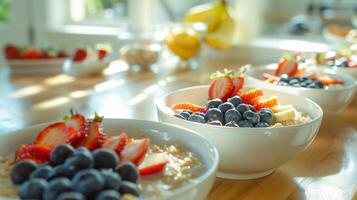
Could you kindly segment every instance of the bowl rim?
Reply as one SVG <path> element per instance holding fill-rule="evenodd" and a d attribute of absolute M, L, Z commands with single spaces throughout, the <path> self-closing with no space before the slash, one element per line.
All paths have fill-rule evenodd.
<path fill-rule="evenodd" d="M 103 123 L 111 121 L 113 122 L 120 121 L 123 123 L 130 122 L 136 122 L 136 124 L 151 124 L 153 128 L 151 129 L 160 129 L 155 127 L 160 127 L 163 129 L 179 129 L 182 134 L 186 134 L 186 138 L 189 134 L 189 137 L 195 137 L 204 142 L 208 144 L 211 150 L 212 149 L 214 154 L 208 154 L 213 157 L 213 165 L 209 166 L 204 165 L 205 169 L 203 173 L 199 176 L 195 178 L 190 182 L 172 191 L 165 193 L 161 196 L 155 197 L 155 198 L 159 199 L 172 197 L 183 193 L 193 188 L 199 184 L 203 182 L 211 176 L 215 176 L 215 172 L 217 171 L 219 162 L 219 156 L 217 148 L 208 140 L 202 136 L 196 133 L 192 130 L 182 127 L 167 123 L 153 121 L 145 120 L 134 119 L 116 118 L 107 118 L 103 119 Z M 17 130 L 5 133 L 0 135 L 0 138 L 9 136 L 12 134 L 18 135 L 27 134 L 26 130 L 30 129 L 34 129 L 48 125 L 54 122 L 43 122 L 45 123 L 34 124 L 34 125 Z M 204 155 L 198 155 L 201 156 L 206 156 Z"/>
<path fill-rule="evenodd" d="M 271 127 L 273 126 L 263 128 L 239 127 L 216 126 L 214 125 L 199 123 L 181 119 L 169 114 L 165 112 L 165 108 L 172 109 L 166 105 L 164 99 L 165 99 L 169 96 L 175 94 L 175 93 L 194 89 L 204 88 L 208 88 L 210 86 L 208 85 L 202 85 L 198 86 L 188 87 L 173 91 L 161 97 L 157 100 L 156 105 L 157 110 L 165 115 L 169 116 L 172 119 L 176 119 L 186 123 L 198 126 L 200 126 L 203 128 L 211 127 L 210 128 L 222 130 L 222 128 L 225 129 L 234 129 L 238 128 L 241 130 L 262 130 L 262 134 L 266 134 L 263 132 L 267 130 L 280 129 L 278 130 L 284 129 L 288 129 L 294 127 L 300 127 L 315 123 L 322 120 L 323 115 L 323 111 L 321 107 L 316 103 L 310 99 L 305 97 L 300 96 L 283 91 L 277 90 L 278 89 L 266 88 L 266 89 L 275 91 L 287 94 L 296 98 L 301 98 L 317 108 L 319 112 L 317 117 L 308 122 L 301 124 L 285 126 L 277 127 Z M 249 84 L 248 87 L 252 87 Z"/>
<path fill-rule="evenodd" d="M 269 83 L 266 82 L 262 80 L 252 76 L 249 72 L 257 72 L 262 71 L 265 69 L 269 69 L 269 67 L 276 67 L 278 63 L 272 63 L 270 64 L 260 66 L 252 67 L 246 72 L 246 76 L 253 80 L 254 81 L 258 81 L 267 85 L 278 88 L 282 89 L 285 88 L 294 88 L 295 90 L 302 91 L 318 91 L 322 92 L 335 91 L 349 90 L 354 88 L 357 87 L 357 80 L 348 74 L 335 73 L 333 72 L 337 70 L 332 69 L 328 69 L 325 67 L 321 67 L 317 66 L 319 71 L 325 74 L 332 74 L 340 77 L 344 80 L 346 80 L 352 84 L 345 85 L 345 84 L 338 88 L 330 88 L 326 89 L 310 88 L 297 87 L 287 86 L 282 86 Z"/>

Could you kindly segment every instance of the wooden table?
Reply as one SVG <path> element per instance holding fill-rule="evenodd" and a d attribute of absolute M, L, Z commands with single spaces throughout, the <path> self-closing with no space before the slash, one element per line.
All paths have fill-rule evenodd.
<path fill-rule="evenodd" d="M 162 69 L 158 75 L 149 72 L 137 74 L 128 72 L 128 67 L 120 61 L 113 62 L 110 68 L 102 75 L 83 78 L 74 78 L 61 74 L 53 76 L 18 76 L 10 77 L 6 70 L 0 70 L 0 134 L 29 126 L 37 123 L 60 120 L 72 107 L 87 115 L 91 115 L 96 111 L 108 118 L 132 118 L 152 120 L 157 120 L 154 104 L 155 99 L 168 92 L 185 87 L 209 83 L 208 75 L 220 66 L 237 66 L 237 62 L 224 60 L 206 58 L 201 63 L 202 67 L 194 71 L 175 72 L 170 68 Z M 240 199 L 270 199 L 274 200 L 285 199 L 334 200 L 357 199 L 357 99 L 343 113 L 325 116 L 319 133 L 312 145 L 304 152 L 279 168 L 273 174 L 266 177 L 254 180 L 240 181 L 217 179 L 208 199 L 213 200 L 221 199 L 225 200 Z"/>

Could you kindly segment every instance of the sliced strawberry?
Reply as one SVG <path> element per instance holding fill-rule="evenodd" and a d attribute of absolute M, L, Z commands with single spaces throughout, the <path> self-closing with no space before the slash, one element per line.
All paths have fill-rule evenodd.
<path fill-rule="evenodd" d="M 255 102 L 254 107 L 257 111 L 262 110 L 260 109 L 266 108 L 271 109 L 279 104 L 279 102 L 277 98 L 278 97 L 271 97 L 267 99 L 262 100 L 264 99 L 259 99 L 259 100 Z"/>
<path fill-rule="evenodd" d="M 89 130 L 88 135 L 84 138 L 76 145 L 77 147 L 84 146 L 88 148 L 88 149 L 92 151 L 98 148 L 102 147 L 107 137 L 103 130 L 102 125 L 102 123 L 103 117 L 98 116 L 96 112 L 94 119 L 92 121 L 89 126 Z"/>
<path fill-rule="evenodd" d="M 80 136 L 79 140 L 87 136 L 88 134 L 88 123 L 86 119 L 83 115 L 76 113 L 78 114 L 75 114 L 70 117 L 65 117 L 65 121 L 67 126 L 72 127 L 70 126 L 74 127 L 76 131 L 80 134 Z M 74 144 L 73 142 L 72 144 Z"/>
<path fill-rule="evenodd" d="M 237 96 L 238 94 L 238 97 L 241 93 L 241 91 L 244 85 L 244 80 L 245 82 L 244 76 L 240 75 L 242 76 L 237 76 L 239 77 L 234 78 L 233 82 L 234 88 L 232 94 L 229 96 L 233 97 L 231 96 Z"/>
<path fill-rule="evenodd" d="M 56 146 L 62 144 L 73 144 L 77 142 L 80 137 L 80 133 L 76 131 L 74 127 L 69 127 L 63 122 L 58 122 L 48 126 L 40 132 L 36 139 L 34 143 L 37 144 L 42 144 L 50 146 Z"/>
<path fill-rule="evenodd" d="M 39 59 L 43 57 L 43 53 L 39 50 L 35 48 L 29 48 L 24 51 L 20 53 L 21 58 L 28 59 Z"/>
<path fill-rule="evenodd" d="M 219 98 L 223 101 L 226 101 L 231 95 L 233 91 L 234 87 L 233 83 L 233 79 L 229 76 L 225 76 L 220 78 L 212 80 L 212 82 L 211 82 L 208 95 L 210 100 L 211 99 Z"/>
<path fill-rule="evenodd" d="M 66 53 L 63 51 L 59 51 L 57 55 L 58 58 L 64 58 L 68 57 L 67 53 Z"/>
<path fill-rule="evenodd" d="M 76 62 L 80 62 L 86 59 L 88 54 L 86 49 L 77 49 L 73 57 L 73 61 Z"/>
<path fill-rule="evenodd" d="M 165 153 L 152 153 L 145 157 L 145 158 L 141 165 L 139 167 L 138 166 L 140 175 L 149 175 L 160 172 L 161 171 L 165 168 L 166 165 L 169 161 Z"/>
<path fill-rule="evenodd" d="M 134 164 L 138 166 L 141 163 L 145 156 L 148 151 L 150 142 L 148 138 L 144 138 L 146 139 L 135 140 L 131 143 L 126 145 L 122 152 L 121 153 L 121 160 L 124 161 L 130 161 L 134 163 Z"/>
<path fill-rule="evenodd" d="M 126 133 L 122 133 L 118 136 L 116 136 L 108 138 L 103 145 L 103 148 L 107 148 L 111 149 L 117 153 L 119 155 L 120 155 L 122 151 L 129 142 L 130 138 L 128 137 Z"/>
<path fill-rule="evenodd" d="M 15 59 L 19 57 L 20 53 L 19 48 L 14 45 L 6 45 L 4 49 L 6 59 Z"/>
<path fill-rule="evenodd" d="M 278 65 L 278 67 L 275 72 L 275 76 L 279 76 L 283 74 L 287 74 L 290 78 L 290 76 L 294 76 L 298 71 L 298 63 L 295 61 L 286 59 L 282 59 Z"/>
<path fill-rule="evenodd" d="M 252 89 L 246 92 L 241 95 L 242 101 L 247 104 L 254 104 L 254 102 L 255 100 L 263 95 L 263 92 L 261 88 L 256 88 Z"/>
<path fill-rule="evenodd" d="M 98 60 L 101 60 L 105 58 L 107 54 L 107 51 L 102 49 L 98 49 L 100 50 L 97 50 L 97 54 Z"/>
<path fill-rule="evenodd" d="M 202 106 L 194 105 L 196 104 L 186 103 L 177 103 L 179 104 L 175 104 L 171 106 L 171 109 L 175 111 L 180 110 L 190 110 L 192 112 L 205 112 L 206 110 L 206 108 Z"/>
<path fill-rule="evenodd" d="M 333 79 L 330 78 L 326 76 L 320 76 L 322 77 L 318 77 L 317 80 L 321 81 L 323 85 L 327 86 L 331 85 L 335 85 L 342 84 L 345 82 L 343 80 Z"/>
<path fill-rule="evenodd" d="M 50 160 L 50 153 L 52 152 L 53 148 L 49 146 L 40 144 L 31 144 L 27 145 L 22 145 L 15 153 L 15 162 L 21 160 L 29 159 L 33 160 L 38 163 L 42 163 L 47 162 Z"/>

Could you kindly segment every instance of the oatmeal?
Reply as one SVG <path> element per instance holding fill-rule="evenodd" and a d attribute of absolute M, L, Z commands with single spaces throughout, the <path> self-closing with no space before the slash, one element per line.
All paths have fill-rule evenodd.
<path fill-rule="evenodd" d="M 281 127 L 293 125 L 297 125 L 306 123 L 311 121 L 311 118 L 306 114 L 301 113 L 303 112 L 296 112 L 294 119 L 290 119 L 285 121 L 278 122 L 273 124 L 273 127 Z"/>
<path fill-rule="evenodd" d="M 155 153 L 165 153 L 169 161 L 163 171 L 157 174 L 146 176 L 141 177 L 140 184 L 140 188 L 144 197 L 148 197 L 157 196 L 164 191 L 171 191 L 188 183 L 193 179 L 197 178 L 202 172 L 204 168 L 203 164 L 199 160 L 195 154 L 187 150 L 180 145 L 150 145 L 150 152 Z"/>

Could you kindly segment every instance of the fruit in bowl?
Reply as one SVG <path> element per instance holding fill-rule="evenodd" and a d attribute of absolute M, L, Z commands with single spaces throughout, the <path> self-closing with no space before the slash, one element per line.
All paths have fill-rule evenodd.
<path fill-rule="evenodd" d="M 151 199 L 204 199 L 213 183 L 214 177 L 218 162 L 218 154 L 214 147 L 204 139 L 187 130 L 157 123 L 134 120 L 105 120 L 97 115 L 92 119 L 88 119 L 77 113 L 65 118 L 66 121 L 40 125 L 3 136 L 0 149 L 0 171 L 2 175 L 0 179 L 1 186 L 0 197 L 15 198 L 19 196 L 24 199 L 94 199 L 136 199 L 140 198 Z M 30 140 L 35 141 L 29 144 L 20 144 Z M 15 159 L 12 159 L 11 152 L 14 152 Z M 192 193 L 191 190 L 200 191 L 200 193 Z M 15 152 L 12 148 L 20 146 Z M 110 133 L 123 132 L 117 135 Z M 190 142 L 195 141 L 195 147 Z"/>
<path fill-rule="evenodd" d="M 314 102 L 306 98 L 272 89 L 259 89 L 245 83 L 246 79 L 241 74 L 228 76 L 232 73 L 222 73 L 222 75 L 213 80 L 209 86 L 200 86 L 182 89 L 163 96 L 157 103 L 158 117 L 160 121 L 177 125 L 193 130 L 213 143 L 217 148 L 220 155 L 219 172 L 217 176 L 232 179 L 252 179 L 268 175 L 285 162 L 292 158 L 309 146 L 319 129 L 323 114 L 321 108 Z M 239 76 L 242 84 L 237 84 L 233 87 L 228 85 Z M 223 113 L 211 116 L 210 110 Z M 223 105 L 229 105 L 226 110 Z M 185 107 L 176 105 L 187 105 Z"/>
<path fill-rule="evenodd" d="M 333 113 L 340 112 L 346 108 L 352 100 L 356 89 L 356 82 L 354 78 L 346 74 L 336 72 L 332 69 L 320 68 L 310 62 L 310 60 L 305 60 L 301 58 L 301 55 L 291 55 L 287 54 L 279 61 L 281 62 L 258 67 L 251 67 L 245 74 L 247 75 L 249 84 L 256 87 L 259 87 L 276 89 L 294 94 L 303 96 L 311 99 L 317 103 L 326 111 Z"/>

